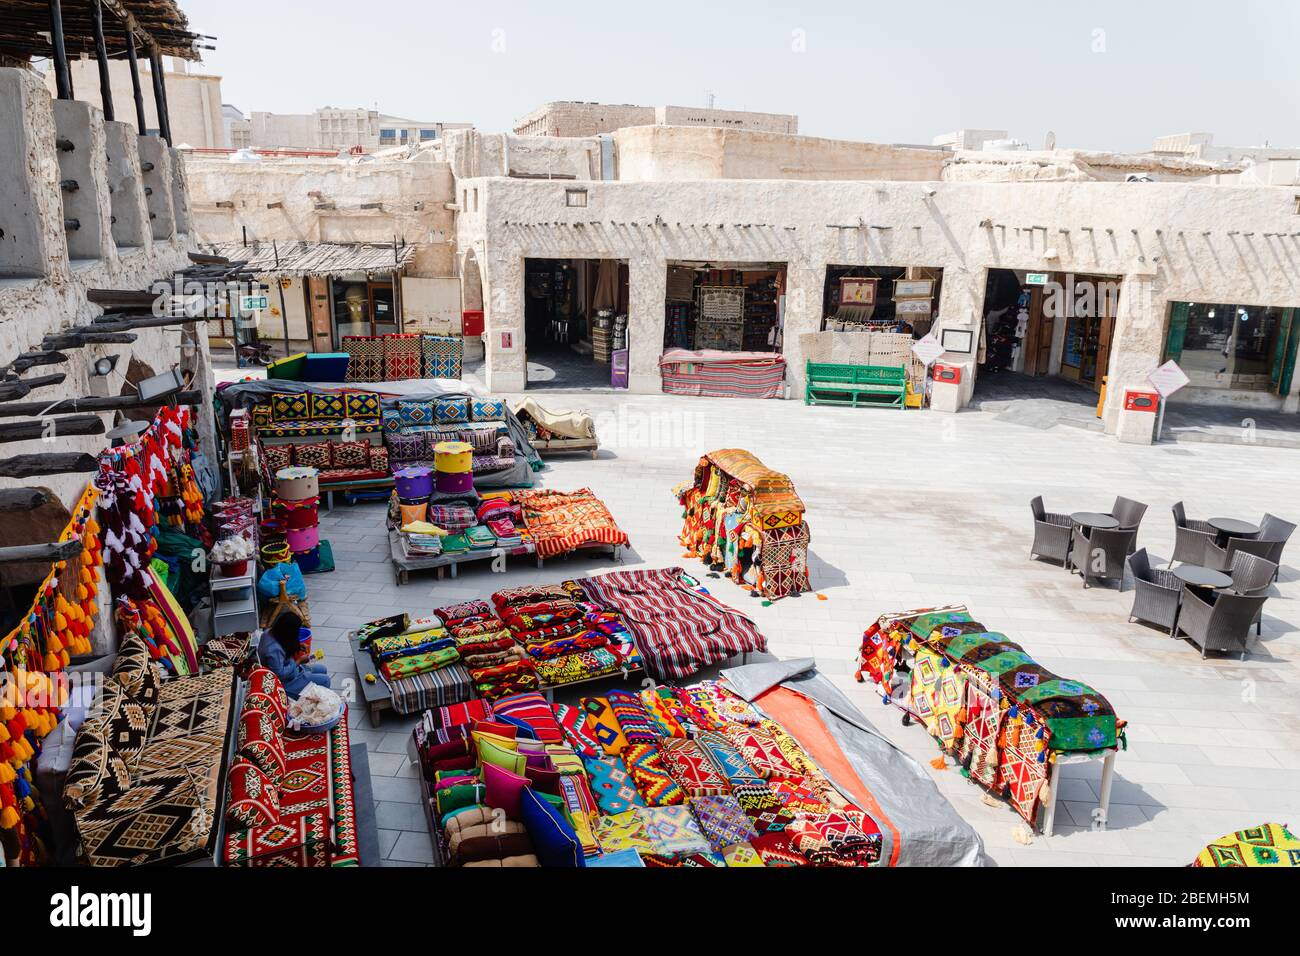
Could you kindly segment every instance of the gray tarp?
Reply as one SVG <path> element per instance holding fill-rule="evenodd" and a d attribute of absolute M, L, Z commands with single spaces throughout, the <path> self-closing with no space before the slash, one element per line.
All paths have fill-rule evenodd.
<path fill-rule="evenodd" d="M 443 380 L 428 380 L 422 384 L 420 380 L 369 385 L 361 383 L 335 384 L 316 384 L 277 379 L 230 383 L 219 387 L 218 392 L 228 409 L 249 408 L 276 392 L 335 392 L 352 390 L 379 392 L 383 408 L 394 408 L 399 400 L 427 401 L 439 398 L 482 398 L 467 392 L 445 391 L 436 384 Z M 516 447 L 515 467 L 504 471 L 475 477 L 475 486 L 480 489 L 489 488 L 531 487 L 533 483 L 532 473 L 542 467 L 541 459 L 529 440 L 526 430 L 507 404 L 504 414 L 509 433 Z M 385 394 L 390 387 L 399 395 Z M 222 428 L 228 428 L 228 422 L 222 422 Z"/>
<path fill-rule="evenodd" d="M 982 838 L 960 817 L 918 763 L 883 736 L 840 690 L 818 672 L 815 659 L 758 662 L 719 671 L 729 687 L 750 702 L 780 684 L 816 702 L 818 714 L 861 779 L 899 832 L 899 866 L 985 866 Z M 881 859 L 887 860 L 891 853 L 891 834 L 882 826 L 885 843 Z M 832 778 L 832 782 L 851 799 L 851 790 Z"/>

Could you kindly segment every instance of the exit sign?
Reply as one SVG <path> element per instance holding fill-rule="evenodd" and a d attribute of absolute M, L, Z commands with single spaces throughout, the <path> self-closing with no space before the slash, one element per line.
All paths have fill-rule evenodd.
<path fill-rule="evenodd" d="M 1026 285 L 1043 286 L 1048 284 L 1048 273 L 1039 273 L 1031 272 L 1026 275 Z"/>
<path fill-rule="evenodd" d="M 241 311 L 246 312 L 265 310 L 268 308 L 269 302 L 267 295 L 246 295 L 240 297 L 239 306 Z"/>

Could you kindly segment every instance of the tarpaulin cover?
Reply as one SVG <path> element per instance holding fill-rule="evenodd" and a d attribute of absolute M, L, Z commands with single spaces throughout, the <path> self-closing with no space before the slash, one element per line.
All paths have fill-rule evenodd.
<path fill-rule="evenodd" d="M 923 769 L 914 759 L 886 739 L 842 692 L 818 672 L 812 658 L 761 662 L 721 670 L 727 686 L 787 729 L 809 753 L 836 787 L 877 821 L 885 840 L 881 859 L 893 866 L 973 866 L 986 864 L 981 837 L 956 812 Z"/>

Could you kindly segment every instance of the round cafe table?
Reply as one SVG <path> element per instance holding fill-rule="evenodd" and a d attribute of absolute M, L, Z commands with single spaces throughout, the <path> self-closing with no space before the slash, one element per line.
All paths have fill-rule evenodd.
<path fill-rule="evenodd" d="M 1207 522 L 1217 533 L 1220 543 L 1231 537 L 1247 538 L 1257 536 L 1262 529 L 1257 525 L 1243 520 L 1221 517 L 1209 518 Z"/>
<path fill-rule="evenodd" d="M 1224 573 L 1208 568 L 1194 565 L 1184 564 L 1173 569 L 1173 574 L 1189 586 L 1219 588 L 1231 586 L 1232 581 L 1231 577 Z"/>
<path fill-rule="evenodd" d="M 1087 527 L 1105 529 L 1114 529 L 1119 527 L 1119 522 L 1111 515 L 1093 512 L 1077 512 L 1070 515 L 1071 520 L 1076 524 Z"/>

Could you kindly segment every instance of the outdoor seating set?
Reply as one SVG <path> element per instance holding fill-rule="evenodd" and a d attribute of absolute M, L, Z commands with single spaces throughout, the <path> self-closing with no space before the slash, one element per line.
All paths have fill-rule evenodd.
<path fill-rule="evenodd" d="M 1136 549 L 1137 527 L 1147 506 L 1118 497 L 1110 514 L 1081 512 L 1068 515 L 1046 512 L 1041 496 L 1030 502 L 1036 529 L 1030 555 L 1053 559 L 1083 576 L 1085 588 L 1092 580 L 1118 579 L 1123 590 L 1125 568 L 1132 574 L 1136 596 L 1129 617 L 1167 628 L 1172 638 L 1183 634 L 1201 648 L 1203 658 L 1210 651 L 1236 651 L 1245 659 L 1252 625 L 1262 634 L 1262 609 L 1269 585 L 1277 579 L 1282 553 L 1296 525 L 1267 513 L 1258 524 L 1231 518 L 1187 519 L 1182 501 L 1172 506 L 1176 533 L 1174 553 L 1165 569 L 1154 568 L 1145 548 Z"/>

